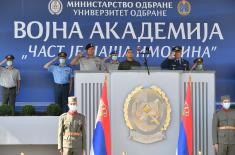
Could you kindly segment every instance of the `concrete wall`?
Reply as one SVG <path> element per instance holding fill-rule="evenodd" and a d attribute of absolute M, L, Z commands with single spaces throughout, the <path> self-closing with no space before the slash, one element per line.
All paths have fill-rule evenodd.
<path fill-rule="evenodd" d="M 58 145 L 0 145 L 0 155 L 58 155 L 57 146 Z M 20 154 L 23 153 L 25 154 Z"/>
<path fill-rule="evenodd" d="M 58 117 L 54 116 L 21 116 L 19 117 L 0 117 L 0 155 L 20 155 L 21 151 L 26 155 L 58 155 L 57 146 L 57 127 Z"/>

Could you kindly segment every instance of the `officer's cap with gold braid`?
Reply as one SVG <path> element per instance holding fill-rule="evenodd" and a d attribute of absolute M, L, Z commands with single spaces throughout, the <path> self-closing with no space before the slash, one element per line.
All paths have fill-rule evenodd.
<path fill-rule="evenodd" d="M 181 52 L 182 51 L 182 47 L 180 46 L 174 46 L 176 47 L 172 47 L 172 51 L 175 52 Z"/>
<path fill-rule="evenodd" d="M 66 58 L 67 57 L 67 53 L 63 52 L 60 52 L 58 55 L 58 57 L 62 58 Z"/>
<path fill-rule="evenodd" d="M 7 55 L 5 58 L 8 60 L 14 60 L 14 56 L 12 55 Z"/>
<path fill-rule="evenodd" d="M 109 54 L 111 55 L 117 55 L 118 54 L 117 51 L 114 51 Z"/>
<path fill-rule="evenodd" d="M 68 103 L 77 103 L 77 97 L 73 96 L 69 97 L 68 98 Z"/>
<path fill-rule="evenodd" d="M 203 64 L 203 58 L 199 57 L 200 58 L 196 58 L 194 61 L 194 63 L 201 64 Z"/>
<path fill-rule="evenodd" d="M 223 95 L 225 96 L 221 96 L 221 100 L 222 102 L 226 100 L 229 100 L 230 102 L 230 96 L 228 95 Z"/>

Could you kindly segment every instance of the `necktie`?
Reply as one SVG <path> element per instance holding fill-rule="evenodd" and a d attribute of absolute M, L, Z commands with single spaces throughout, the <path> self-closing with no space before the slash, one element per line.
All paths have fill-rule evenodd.
<path fill-rule="evenodd" d="M 180 59 L 179 58 L 177 61 L 180 65 L 181 63 Z"/>

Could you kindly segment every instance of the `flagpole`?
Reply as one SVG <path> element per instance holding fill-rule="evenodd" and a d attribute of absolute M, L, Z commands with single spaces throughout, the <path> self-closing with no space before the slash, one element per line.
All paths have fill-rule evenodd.
<path fill-rule="evenodd" d="M 105 79 L 107 90 L 107 97 L 109 102 L 110 100 L 110 96 L 108 92 L 110 92 L 110 83 L 108 78 L 111 77 L 109 75 L 111 74 L 109 72 L 105 72 Z M 111 119 L 110 114 L 111 116 L 111 112 L 110 108 L 111 110 L 111 106 L 109 103 L 108 109 L 109 113 L 110 127 L 110 137 L 111 135 Z M 112 144 L 110 140 L 110 147 L 112 153 Z"/>
<path fill-rule="evenodd" d="M 190 96 L 192 96 L 192 73 L 191 75 L 192 71 L 192 68 L 189 73 L 189 78 L 190 90 L 191 88 L 190 92 Z M 193 112 L 193 106 L 192 97 L 191 99 L 191 104 L 192 114 Z M 194 127 L 192 128 L 192 132 L 194 136 Z M 193 135 L 192 137 L 192 141 L 194 141 L 194 137 Z M 199 150 L 199 154 L 197 155 L 202 155 L 200 151 Z M 193 153 L 194 151 L 194 146 L 192 146 L 193 148 Z M 193 124 L 193 123 L 192 121 L 192 126 L 195 126 Z M 194 142 L 192 142 L 193 144 L 191 145 L 194 145 Z M 192 116 L 193 118 L 193 113 Z"/>
<path fill-rule="evenodd" d="M 194 150 L 193 149 L 193 130 L 192 106 L 192 100 L 191 96 L 192 92 L 191 83 L 192 78 L 190 74 L 187 80 L 186 91 L 184 105 L 183 114 L 181 118 L 180 130 L 179 135 L 177 153 L 178 151 L 178 155 L 185 155 L 186 151 L 185 153 L 186 148 L 189 151 L 187 151 L 189 155 L 193 155 Z"/>
<path fill-rule="evenodd" d="M 105 80 L 107 83 L 109 73 L 106 72 L 105 75 Z"/>
<path fill-rule="evenodd" d="M 98 112 L 97 116 L 95 129 L 94 132 L 93 139 L 90 151 L 90 155 L 111 155 L 112 154 L 111 147 L 111 139 L 110 122 L 109 103 L 107 85 L 106 80 L 108 79 L 107 74 L 105 74 L 105 79 L 102 88 L 101 98 L 100 100 Z M 97 140 L 94 140 L 95 139 Z M 97 149 L 94 149 L 95 148 Z M 105 154 L 104 153 L 105 151 Z"/>

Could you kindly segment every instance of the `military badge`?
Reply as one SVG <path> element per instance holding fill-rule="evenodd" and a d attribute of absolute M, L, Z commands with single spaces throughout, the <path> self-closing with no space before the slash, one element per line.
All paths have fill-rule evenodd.
<path fill-rule="evenodd" d="M 178 4 L 177 9 L 179 14 L 183 16 L 187 16 L 191 11 L 191 4 L 186 0 L 181 0 Z"/>
<path fill-rule="evenodd" d="M 49 4 L 48 5 L 49 12 L 53 15 L 58 15 L 62 12 L 63 6 L 62 2 L 60 1 L 62 0 L 50 0 Z"/>
<path fill-rule="evenodd" d="M 124 104 L 124 116 L 126 124 L 130 131 L 130 139 L 142 143 L 151 143 L 163 140 L 166 138 L 166 131 L 170 123 L 171 115 L 171 108 L 168 97 L 166 95 L 159 87 L 153 86 L 149 88 L 144 88 L 140 86 L 134 89 L 127 97 Z"/>

